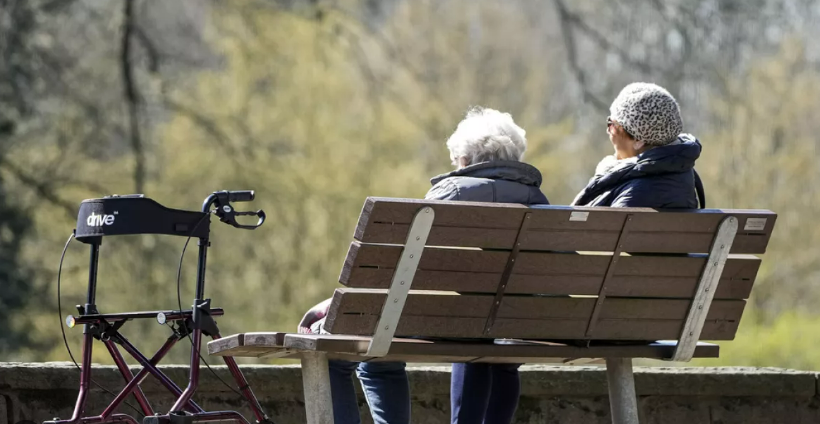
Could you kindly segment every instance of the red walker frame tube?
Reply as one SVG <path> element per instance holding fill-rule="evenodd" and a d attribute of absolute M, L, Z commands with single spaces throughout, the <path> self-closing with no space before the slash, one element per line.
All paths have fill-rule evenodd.
<path fill-rule="evenodd" d="M 137 380 L 131 372 L 125 360 L 112 340 L 106 340 L 105 344 L 117 367 L 124 378 L 126 383 L 126 387 L 122 391 L 103 412 L 100 416 L 105 417 L 114 412 L 114 410 L 119 404 L 116 399 L 124 399 L 128 393 L 133 393 L 142 410 L 144 415 L 153 415 L 154 411 L 150 405 L 141 388 L 137 384 L 142 380 Z"/>

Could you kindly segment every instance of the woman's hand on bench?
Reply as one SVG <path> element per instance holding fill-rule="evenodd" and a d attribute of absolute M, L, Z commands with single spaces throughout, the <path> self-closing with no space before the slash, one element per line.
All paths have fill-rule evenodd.
<path fill-rule="evenodd" d="M 311 326 L 316 322 L 324 318 L 327 314 L 332 298 L 329 298 L 310 308 L 305 314 L 299 324 L 298 328 L 298 332 L 304 334 L 312 334 Z"/>

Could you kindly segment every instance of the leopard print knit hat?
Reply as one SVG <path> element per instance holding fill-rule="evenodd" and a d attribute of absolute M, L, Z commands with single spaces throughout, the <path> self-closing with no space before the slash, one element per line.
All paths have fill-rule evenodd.
<path fill-rule="evenodd" d="M 665 89 L 654 84 L 638 82 L 627 85 L 618 95 L 610 107 L 610 117 L 621 125 L 637 140 L 653 146 L 663 146 L 675 141 L 683 129 L 679 106 L 673 96 Z"/>

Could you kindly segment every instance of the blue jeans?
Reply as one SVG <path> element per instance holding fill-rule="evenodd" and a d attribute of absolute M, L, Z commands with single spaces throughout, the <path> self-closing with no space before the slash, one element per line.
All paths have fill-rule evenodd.
<path fill-rule="evenodd" d="M 511 424 L 517 406 L 520 392 L 520 385 L 518 369 L 521 364 L 453 363 L 451 378 L 451 424 Z"/>
<path fill-rule="evenodd" d="M 373 420 L 375 424 L 410 424 L 410 403 L 409 384 L 404 362 L 353 362 L 330 360 L 329 365 L 329 373 L 335 424 L 360 424 L 361 420 L 352 375 L 355 370 L 362 386 Z"/>

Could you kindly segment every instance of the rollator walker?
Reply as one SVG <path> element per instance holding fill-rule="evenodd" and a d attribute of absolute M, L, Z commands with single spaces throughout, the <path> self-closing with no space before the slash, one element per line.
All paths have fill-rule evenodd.
<path fill-rule="evenodd" d="M 86 304 L 77 306 L 79 315 L 66 317 L 66 325 L 71 328 L 79 324 L 83 325 L 82 359 L 79 392 L 72 418 L 65 420 L 55 419 L 44 424 L 87 424 L 118 423 L 141 424 L 129 414 L 115 413 L 128 396 L 133 395 L 145 417 L 142 424 L 190 424 L 196 422 L 231 421 L 243 424 L 250 424 L 242 415 L 234 411 L 207 412 L 192 399 L 199 382 L 202 335 L 217 339 L 221 337 L 214 317 L 224 315 L 223 308 L 211 308 L 211 299 L 204 299 L 206 262 L 209 245 L 210 215 L 215 215 L 223 222 L 238 228 L 252 230 L 262 225 L 265 219 L 264 211 L 242 212 L 235 211 L 230 202 L 248 202 L 254 199 L 254 191 L 219 191 L 206 198 L 200 211 L 191 211 L 170 209 L 143 195 L 112 196 L 103 198 L 86 200 L 81 203 L 75 234 L 76 240 L 90 245 L 90 262 Z M 195 299 L 191 309 L 114 313 L 100 313 L 95 302 L 100 246 L 104 237 L 137 234 L 158 234 L 197 238 L 199 248 Z M 95 339 L 102 342 L 108 350 L 125 382 L 125 386 L 99 415 L 83 416 L 91 378 L 92 349 Z M 168 324 L 174 332 L 149 359 L 119 331 L 129 320 L 155 319 L 161 324 Z M 176 343 L 188 337 L 192 340 L 189 381 L 184 391 L 156 366 Z M 150 374 L 177 398 L 168 413 L 158 413 L 151 405 L 139 385 Z M 264 412 L 232 356 L 223 358 L 241 393 L 254 413 L 257 423 L 273 423 Z M 121 353 L 121 347 L 143 367 L 136 375 L 132 374 Z M 258 222 L 252 226 L 237 223 L 236 216 L 258 216 Z"/>

